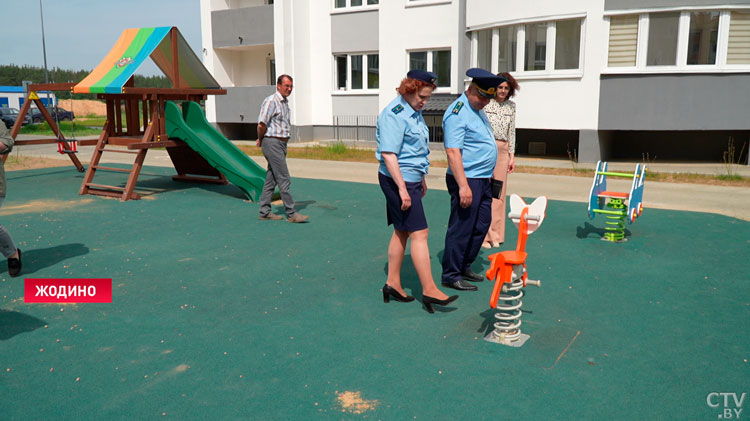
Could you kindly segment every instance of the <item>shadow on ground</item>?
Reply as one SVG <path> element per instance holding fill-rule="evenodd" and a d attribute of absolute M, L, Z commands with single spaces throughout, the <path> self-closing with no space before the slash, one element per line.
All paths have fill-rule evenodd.
<path fill-rule="evenodd" d="M 32 331 L 45 325 L 44 321 L 20 312 L 0 309 L 0 340 L 7 340 L 19 334 Z"/>
<path fill-rule="evenodd" d="M 52 247 L 36 249 L 28 249 L 23 251 L 22 258 L 23 267 L 21 276 L 28 276 L 42 269 L 53 266 L 63 261 L 88 254 L 90 249 L 79 243 L 72 243 Z M 0 273 L 7 272 L 7 266 L 0 265 Z"/>

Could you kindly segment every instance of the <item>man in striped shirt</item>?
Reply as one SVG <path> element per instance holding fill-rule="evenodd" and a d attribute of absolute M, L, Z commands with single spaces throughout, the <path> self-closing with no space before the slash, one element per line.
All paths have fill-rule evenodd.
<path fill-rule="evenodd" d="M 298 223 L 306 222 L 310 217 L 301 214 L 296 211 L 294 201 L 290 193 L 290 176 L 286 161 L 287 145 L 290 135 L 290 114 L 288 100 L 293 88 L 293 81 L 291 76 L 284 74 L 277 78 L 277 92 L 267 97 L 262 104 L 258 120 L 257 132 L 258 138 L 256 145 L 260 147 L 268 163 L 266 177 L 259 203 L 260 207 L 259 220 L 282 220 L 283 216 L 271 213 L 271 199 L 275 188 L 278 184 L 281 197 L 285 207 L 287 222 Z"/>

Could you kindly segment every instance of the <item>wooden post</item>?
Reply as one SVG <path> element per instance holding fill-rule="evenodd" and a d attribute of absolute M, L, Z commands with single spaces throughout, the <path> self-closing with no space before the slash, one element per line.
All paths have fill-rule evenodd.
<path fill-rule="evenodd" d="M 149 103 L 146 95 L 143 95 L 141 99 L 143 118 L 143 127 L 142 127 L 144 134 L 146 130 L 147 130 L 149 121 L 149 110 L 148 105 Z"/>
<path fill-rule="evenodd" d="M 172 79 L 174 88 L 180 88 L 180 84 L 179 79 L 180 75 L 179 70 L 178 49 L 178 45 L 177 41 L 178 37 L 178 31 L 176 27 L 172 27 L 170 31 L 171 39 L 172 54 L 173 70 L 173 74 Z"/>
<path fill-rule="evenodd" d="M 114 100 L 115 106 L 115 123 L 116 121 L 115 128 L 115 135 L 120 137 L 123 133 L 122 128 L 122 112 L 120 99 L 116 99 Z"/>
<path fill-rule="evenodd" d="M 106 117 L 109 124 L 105 126 L 105 130 L 108 136 L 114 136 L 115 130 L 114 132 L 115 120 L 115 114 L 114 99 L 110 98 L 106 98 Z"/>

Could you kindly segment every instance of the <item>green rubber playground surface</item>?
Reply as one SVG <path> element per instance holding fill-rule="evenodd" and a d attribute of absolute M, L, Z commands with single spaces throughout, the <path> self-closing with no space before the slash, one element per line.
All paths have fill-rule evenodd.
<path fill-rule="evenodd" d="M 707 405 L 708 393 L 750 393 L 750 223 L 719 215 L 649 209 L 647 187 L 644 215 L 626 229 L 628 241 L 619 245 L 601 241 L 605 219 L 588 220 L 585 203 L 551 201 L 542 227 L 527 240 L 529 278 L 542 280 L 542 288 L 527 287 L 522 330 L 532 337 L 522 348 L 511 348 L 482 340 L 494 321 L 488 305 L 492 284 L 484 281 L 477 292 L 462 292 L 455 304 L 428 315 L 419 302 L 383 304 L 380 289 L 385 281 L 386 247 L 392 231 L 385 225 L 384 202 L 378 185 L 295 179 L 291 188 L 300 210 L 311 217 L 309 225 L 257 220 L 258 205 L 244 201 L 237 187 L 173 183 L 170 169 L 146 167 L 138 184 L 144 200 L 126 202 L 76 194 L 83 176 L 70 167 L 8 173 L 8 195 L 0 212 L 0 220 L 23 250 L 25 278 L 113 278 L 113 302 L 105 304 L 24 304 L 23 277 L 9 278 L 3 261 L 0 267 L 0 419 L 136 419 L 165 417 L 181 419 L 716 419 L 726 409 L 720 398 L 717 407 Z M 438 277 L 450 201 L 446 191 L 431 190 L 425 198 L 434 276 Z M 406 290 L 421 297 L 419 283 L 407 254 L 402 276 Z M 514 247 L 517 230 L 509 225 L 506 247 Z M 488 269 L 485 249 L 474 270 Z M 97 183 L 118 183 L 123 178 L 116 174 Z"/>

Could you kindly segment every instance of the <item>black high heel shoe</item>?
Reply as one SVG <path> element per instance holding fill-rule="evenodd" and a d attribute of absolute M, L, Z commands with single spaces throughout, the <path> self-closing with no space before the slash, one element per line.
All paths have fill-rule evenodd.
<path fill-rule="evenodd" d="M 403 296 L 396 290 L 391 287 L 386 283 L 382 290 L 384 303 L 389 303 L 390 297 L 393 297 L 396 301 L 403 302 L 410 302 L 416 299 L 412 296 Z"/>
<path fill-rule="evenodd" d="M 441 306 L 445 306 L 450 303 L 456 300 L 460 296 L 456 295 L 451 296 L 446 299 L 442 300 L 437 299 L 429 296 L 423 295 L 422 297 L 422 301 L 426 309 L 430 313 L 434 313 L 434 309 L 432 308 L 432 304 L 440 305 Z"/>

